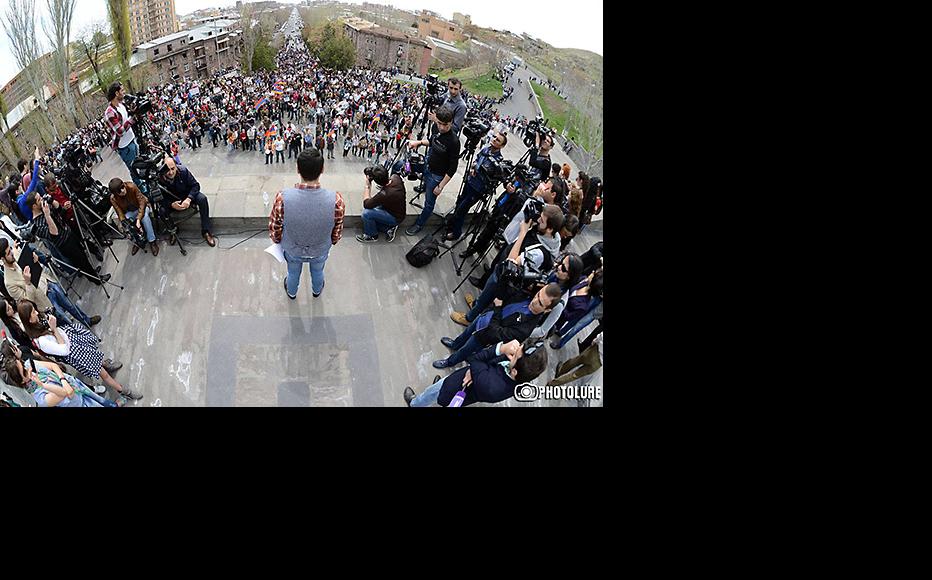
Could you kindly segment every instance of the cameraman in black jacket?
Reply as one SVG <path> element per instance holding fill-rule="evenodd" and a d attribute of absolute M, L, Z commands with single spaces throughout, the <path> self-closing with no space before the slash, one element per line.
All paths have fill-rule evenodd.
<path fill-rule="evenodd" d="M 466 396 L 462 406 L 470 405 L 478 402 L 493 403 L 504 401 L 514 396 L 517 385 L 537 378 L 547 367 L 548 357 L 542 341 L 529 340 L 522 343 L 517 340 L 506 342 L 499 342 L 468 358 L 468 366 L 457 370 L 444 379 L 438 380 L 418 396 L 409 386 L 404 391 L 405 402 L 411 407 L 425 407 L 437 404 L 448 406 L 453 398 L 460 389 L 465 389 Z"/>
<path fill-rule="evenodd" d="M 542 288 L 530 299 L 518 295 L 516 300 L 506 303 L 497 298 L 493 301 L 494 307 L 475 319 L 456 340 L 444 336 L 440 342 L 454 352 L 446 359 L 434 361 L 433 367 L 439 369 L 455 366 L 476 352 L 497 342 L 522 341 L 529 337 L 531 333 L 543 320 L 545 316 L 560 299 L 563 291 L 556 282 Z"/>

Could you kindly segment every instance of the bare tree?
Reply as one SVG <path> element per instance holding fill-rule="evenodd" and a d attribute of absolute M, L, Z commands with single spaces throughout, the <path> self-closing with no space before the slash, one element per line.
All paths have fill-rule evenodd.
<path fill-rule="evenodd" d="M 131 42 L 131 33 L 129 21 L 129 11 L 128 0 L 107 0 L 107 7 L 113 40 L 116 46 L 117 54 L 122 69 L 122 73 L 126 78 L 126 82 L 128 86 L 128 92 L 133 92 L 134 88 L 130 74 L 130 59 L 132 47 Z"/>
<path fill-rule="evenodd" d="M 101 52 L 108 41 L 106 34 L 106 29 L 104 23 L 100 21 L 96 21 L 89 24 L 83 28 L 76 41 L 79 47 L 83 57 L 87 58 L 93 69 L 97 80 L 97 84 L 101 91 L 105 92 L 106 88 L 101 77 L 101 61 L 102 57 Z"/>
<path fill-rule="evenodd" d="M 69 39 L 71 34 L 71 24 L 75 6 L 75 0 L 45 0 L 49 13 L 49 19 L 45 28 L 46 36 L 53 48 L 53 66 L 50 71 L 50 79 L 59 87 L 61 96 L 67 113 L 77 129 L 81 126 L 75 105 L 75 101 L 70 86 L 70 80 L 71 68 Z"/>
<path fill-rule="evenodd" d="M 6 138 L 12 148 L 15 155 L 18 159 L 22 154 L 19 148 L 17 140 L 13 138 L 12 132 L 7 121 L 8 107 L 1 93 L 0 95 L 0 115 L 2 115 L 2 125 L 5 132 Z"/>
<path fill-rule="evenodd" d="M 9 6 L 2 21 L 17 63 L 24 71 L 39 106 L 46 115 L 49 109 L 44 95 L 45 89 L 39 56 L 39 49 L 35 26 L 35 0 L 9 0 Z M 55 139 L 60 138 L 57 129 L 52 122 L 51 126 Z"/>
<path fill-rule="evenodd" d="M 260 31 L 257 27 L 253 25 L 253 20 L 255 9 L 253 5 L 249 3 L 245 3 L 242 8 L 240 15 L 240 25 L 242 30 L 243 48 L 243 60 L 242 67 L 245 74 L 249 76 L 252 72 L 252 62 L 258 40 L 260 35 Z"/>

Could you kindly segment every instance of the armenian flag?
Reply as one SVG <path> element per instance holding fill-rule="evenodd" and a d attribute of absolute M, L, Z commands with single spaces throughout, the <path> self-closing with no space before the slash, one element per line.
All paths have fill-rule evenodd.
<path fill-rule="evenodd" d="M 272 92 L 276 97 L 280 97 L 284 93 L 285 85 L 283 81 L 277 81 L 272 88 Z"/>
<path fill-rule="evenodd" d="M 370 130 L 379 123 L 381 110 L 373 117 L 373 118 L 368 127 Z"/>
<path fill-rule="evenodd" d="M 255 110 L 258 110 L 257 111 L 263 106 L 269 103 L 268 99 L 265 97 L 260 98 L 255 104 Z"/>

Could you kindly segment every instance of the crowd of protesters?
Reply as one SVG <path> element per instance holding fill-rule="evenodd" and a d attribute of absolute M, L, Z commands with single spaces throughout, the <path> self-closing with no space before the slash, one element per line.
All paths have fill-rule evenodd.
<path fill-rule="evenodd" d="M 144 89 L 144 96 L 154 104 L 147 120 L 177 160 L 180 150 L 211 147 L 256 154 L 257 164 L 296 163 L 303 150 L 313 148 L 329 159 L 357 157 L 375 165 L 401 150 L 416 133 L 416 114 L 428 93 L 422 85 L 396 82 L 390 72 L 356 68 L 343 72 L 322 69 L 301 44 L 292 43 L 278 53 L 276 69 L 245 76 L 234 70 L 217 71 L 210 79 L 163 84 Z M 579 346 L 580 355 L 563 364 L 549 384 L 562 384 L 591 373 L 601 365 L 598 347 L 592 345 L 602 332 L 602 242 L 576 254 L 568 244 L 602 207 L 601 180 L 579 172 L 573 180 L 570 165 L 555 165 L 534 196 L 547 204 L 541 224 L 523 223 L 492 265 L 506 260 L 535 265 L 548 280 L 531 298 L 499 287 L 494 267 L 476 286 L 483 290 L 479 298 L 465 294 L 470 313 L 453 312 L 452 321 L 469 327 L 458 339 L 442 339 L 453 355 L 432 365 L 443 369 L 465 361 L 468 365 L 419 394 L 408 388 L 403 397 L 410 406 L 448 405 L 462 393 L 458 403 L 497 402 L 520 382 L 537 378 L 546 365 L 545 339 L 557 350 L 595 320 L 599 324 Z M 104 359 L 87 319 L 62 306 L 57 281 L 49 281 L 37 294 L 7 296 L 3 320 L 14 342 L 4 341 L 2 356 L 5 383 L 30 386 L 36 402 L 45 406 L 112 406 L 112 402 L 100 396 L 105 389 L 89 387 L 67 370 L 66 364 L 94 382 L 99 380 L 130 399 L 141 397 L 112 378 L 120 364 Z M 68 147 L 83 149 L 88 166 L 101 160 L 100 152 L 113 137 L 102 119 L 84 127 L 42 156 L 43 161 L 59 164 Z M 37 165 L 25 164 L 0 193 L 0 211 L 30 220 L 24 210 L 47 211 L 42 202 L 13 212 L 24 192 L 37 189 Z M 523 136 L 529 121 L 523 117 L 501 116 L 494 111 L 490 142 L 496 131 Z M 8 234 L 2 248 L 14 250 L 5 266 L 28 289 L 30 272 L 17 266 L 16 258 L 26 245 Z M 43 312 L 41 303 L 46 294 L 55 306 Z M 471 106 L 487 107 L 490 99 L 472 99 Z M 525 237 L 542 243 L 530 246 Z M 513 90 L 506 90 L 503 99 L 509 99 Z M 319 297 L 323 282 L 313 293 Z M 74 314 L 74 322 L 61 310 Z M 68 209 L 60 202 L 55 209 Z"/>

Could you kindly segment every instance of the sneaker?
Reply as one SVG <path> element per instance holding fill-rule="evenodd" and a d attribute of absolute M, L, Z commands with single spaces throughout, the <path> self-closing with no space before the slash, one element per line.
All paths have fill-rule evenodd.
<path fill-rule="evenodd" d="M 469 308 L 472 309 L 474 306 L 476 300 L 473 294 L 469 292 L 465 292 L 465 300 Z"/>
<path fill-rule="evenodd" d="M 313 293 L 312 291 L 312 296 L 315 297 L 315 298 L 320 296 L 325 286 L 325 281 L 322 285 L 321 292 L 319 293 Z"/>
<path fill-rule="evenodd" d="M 468 327 L 470 323 L 466 318 L 465 314 L 458 312 L 453 312 L 450 316 L 451 320 L 452 320 L 458 324 Z"/>
<path fill-rule="evenodd" d="M 287 276 L 286 276 L 283 283 L 286 294 L 290 299 L 295 300 L 297 295 L 293 296 L 288 293 L 287 286 Z"/>
<path fill-rule="evenodd" d="M 123 367 L 123 363 L 118 361 L 114 361 L 110 359 L 105 359 L 102 363 L 103 368 L 111 375 Z"/>
<path fill-rule="evenodd" d="M 422 226 L 416 225 L 416 224 L 409 227 L 405 230 L 406 235 L 411 236 L 418 234 L 422 229 Z"/>
<path fill-rule="evenodd" d="M 374 242 L 378 240 L 378 235 L 372 236 L 368 236 L 364 234 L 360 234 L 355 236 L 357 241 L 363 243 L 369 243 Z"/>
<path fill-rule="evenodd" d="M 106 392 L 106 387 L 102 384 L 100 385 L 96 385 L 94 388 L 94 392 L 99 395 L 104 395 Z"/>
<path fill-rule="evenodd" d="M 396 231 L 397 233 L 398 226 L 394 226 L 386 232 L 387 238 L 387 242 L 390 243 L 395 239 Z"/>
<path fill-rule="evenodd" d="M 124 387 L 120 393 L 123 397 L 134 400 L 138 400 L 143 398 L 143 395 L 133 391 L 131 389 Z"/>
<path fill-rule="evenodd" d="M 93 315 L 89 320 L 89 326 L 94 326 L 99 323 L 100 323 L 102 319 L 99 315 Z"/>

